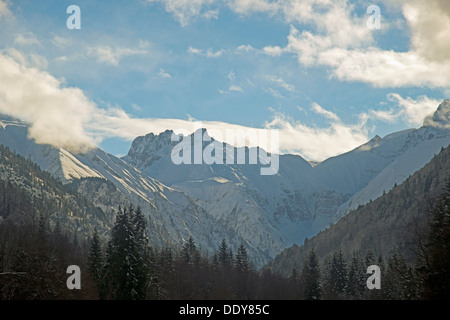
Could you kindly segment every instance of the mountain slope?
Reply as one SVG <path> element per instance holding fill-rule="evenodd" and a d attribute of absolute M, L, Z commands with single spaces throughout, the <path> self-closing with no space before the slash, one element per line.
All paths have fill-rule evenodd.
<path fill-rule="evenodd" d="M 100 149 L 95 148 L 84 154 L 75 154 L 63 149 L 59 149 L 46 145 L 39 145 L 28 138 L 28 124 L 16 120 L 6 119 L 1 122 L 0 135 L 0 142 L 25 157 L 35 162 L 45 170 L 66 184 L 70 184 L 74 181 L 80 192 L 112 216 L 119 206 L 129 203 L 140 206 L 149 219 L 149 233 L 152 244 L 156 246 L 178 246 L 190 237 L 194 238 L 198 246 L 207 250 L 214 250 L 220 243 L 220 239 L 226 238 L 234 250 L 242 243 L 246 246 L 256 266 L 260 265 L 269 260 L 270 256 L 258 247 L 250 243 L 238 235 L 235 230 L 219 222 L 183 192 L 168 187 L 138 170 L 124 161 Z"/>
<path fill-rule="evenodd" d="M 340 195 L 317 182 L 311 175 L 313 169 L 310 163 L 295 155 L 280 155 L 280 166 L 277 175 L 265 176 L 260 175 L 260 165 L 244 164 L 185 164 L 177 165 L 172 162 L 171 151 L 177 143 L 170 140 L 173 131 L 167 131 L 157 136 L 151 134 L 135 139 L 128 154 L 123 159 L 140 170 L 173 188 L 185 192 L 211 215 L 234 230 L 248 242 L 264 250 L 269 256 L 273 256 L 302 237 L 314 235 L 316 216 L 332 216 L 334 207 L 330 203 L 341 204 L 344 200 Z M 238 149 L 225 144 L 223 149 L 231 149 L 237 155 Z M 193 146 L 196 133 L 189 136 Z M 244 148 L 247 160 L 250 152 L 249 148 Z M 208 135 L 204 129 L 201 134 Z M 203 143 L 204 148 L 210 143 Z M 211 143 L 217 143 L 212 139 Z"/>
<path fill-rule="evenodd" d="M 28 138 L 28 124 L 6 117 L 0 117 L 0 143 L 8 146 L 19 154 L 33 161 L 64 183 L 76 187 L 102 210 L 112 215 L 119 205 L 130 202 L 141 207 L 149 218 L 149 233 L 153 244 L 157 246 L 178 245 L 192 236 L 199 247 L 209 251 L 216 249 L 221 239 L 226 239 L 234 251 L 241 243 L 245 244 L 255 265 L 261 266 L 289 246 L 303 242 L 347 214 L 350 210 L 378 197 L 419 169 L 442 147 L 450 144 L 450 130 L 447 125 L 450 112 L 450 102 L 446 99 L 432 116 L 427 118 L 423 127 L 394 133 L 383 138 L 377 136 L 365 144 L 349 152 L 326 160 L 313 166 L 298 155 L 279 155 L 279 171 L 274 175 L 264 176 L 260 174 L 261 165 L 244 164 L 174 164 L 171 155 L 178 142 L 171 141 L 172 131 L 168 130 L 156 136 L 152 134 L 135 138 L 127 155 L 120 159 L 98 148 L 94 148 L 84 154 L 76 154 L 46 145 L 39 145 Z M 255 149 L 236 148 L 211 139 L 210 143 L 202 140 L 203 149 L 212 143 L 232 152 L 244 151 L 246 160 Z M 209 138 L 205 129 L 189 136 L 193 145 L 198 137 Z"/>
<path fill-rule="evenodd" d="M 391 134 L 383 138 L 377 136 L 365 144 L 344 154 L 330 158 L 314 166 L 297 155 L 279 155 L 279 172 L 272 176 L 260 176 L 259 171 L 260 165 L 212 164 L 173 164 L 170 153 L 178 142 L 171 141 L 172 131 L 168 130 L 156 136 L 152 134 L 136 138 L 124 160 L 148 175 L 175 189 L 185 192 L 210 214 L 234 230 L 249 242 L 265 250 L 271 257 L 294 243 L 302 243 L 305 238 L 313 236 L 355 208 L 377 198 L 426 164 L 441 148 L 450 145 L 450 130 L 442 125 L 450 112 L 447 100 L 441 103 L 433 117 L 434 121 L 418 129 L 411 129 Z M 204 130 L 188 136 L 193 147 L 196 138 L 209 134 Z M 223 148 L 238 153 L 237 149 L 224 143 Z M 202 145 L 204 149 L 209 143 L 208 135 Z M 246 149 L 247 158 L 250 151 Z"/>
<path fill-rule="evenodd" d="M 7 147 L 0 145 L 0 223 L 8 221 L 13 223 L 34 225 L 43 219 L 53 231 L 57 223 L 61 230 L 72 236 L 76 235 L 78 239 L 85 239 L 90 236 L 96 227 L 101 234 L 109 232 L 114 222 L 111 216 L 106 213 L 76 191 L 56 180 L 48 173 L 43 171 L 34 163 L 10 151 Z"/>
<path fill-rule="evenodd" d="M 304 243 L 301 247 L 295 245 L 285 250 L 271 261 L 266 267 L 285 276 L 289 275 L 294 265 L 301 266 L 301 262 L 309 251 L 313 248 L 320 259 L 324 259 L 334 251 L 341 249 L 346 257 L 350 257 L 354 250 L 359 250 L 364 256 L 368 249 L 386 256 L 396 251 L 403 252 L 411 261 L 415 260 L 410 248 L 416 241 L 415 236 L 424 226 L 427 220 L 428 213 L 435 201 L 443 191 L 450 178 L 450 148 L 446 147 L 424 167 L 410 177 L 403 183 L 379 198 L 351 212 L 341 219 L 334 225 L 318 234 Z"/>
<path fill-rule="evenodd" d="M 440 148 L 448 146 L 450 143 L 449 134 L 450 124 L 448 120 L 450 116 L 450 100 L 444 100 L 433 114 L 426 118 L 422 127 L 418 129 L 409 130 L 388 135 L 384 138 L 379 140 L 377 145 L 371 148 L 370 152 L 380 154 L 386 159 L 394 159 L 392 161 L 367 182 L 363 188 L 357 192 L 345 203 L 340 206 L 336 212 L 334 219 L 336 221 L 350 211 L 379 197 L 385 192 L 389 191 L 395 184 L 400 184 L 409 176 L 429 162 L 434 155 L 439 152 Z M 378 159 L 377 163 L 383 162 L 383 160 Z M 368 164 L 374 163 L 371 160 Z"/>

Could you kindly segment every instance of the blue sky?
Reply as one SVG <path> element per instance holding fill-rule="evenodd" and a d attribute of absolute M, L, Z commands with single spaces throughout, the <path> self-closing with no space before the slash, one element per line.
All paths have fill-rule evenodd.
<path fill-rule="evenodd" d="M 34 137 L 37 141 L 69 148 L 73 145 L 95 144 L 116 155 L 126 155 L 133 138 L 147 133 L 189 127 L 195 119 L 202 122 L 209 129 L 237 128 L 280 129 L 281 152 L 299 154 L 310 160 L 319 160 L 348 151 L 372 138 L 408 128 L 420 126 L 425 116 L 436 109 L 440 101 L 450 96 L 450 6 L 446 0 L 419 1 L 385 0 L 377 2 L 341 0 L 206 0 L 64 1 L 0 0 L 0 70 L 0 112 L 22 118 L 35 126 Z M 79 5 L 81 12 L 81 30 L 69 30 L 66 26 L 68 5 Z M 381 29 L 369 29 L 367 22 L 371 15 L 366 11 L 371 3 L 380 7 Z"/>

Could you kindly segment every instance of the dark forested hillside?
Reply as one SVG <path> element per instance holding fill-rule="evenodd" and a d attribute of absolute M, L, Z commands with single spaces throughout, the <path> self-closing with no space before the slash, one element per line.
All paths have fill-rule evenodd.
<path fill-rule="evenodd" d="M 102 180 L 80 181 L 71 185 L 63 185 L 29 161 L 0 146 L 0 299 L 134 299 L 389 299 L 415 299 L 442 298 L 448 296 L 450 210 L 450 165 L 449 148 L 444 149 L 425 167 L 381 197 L 343 217 L 338 223 L 309 240 L 301 247 L 293 247 L 279 255 L 269 266 L 258 271 L 253 267 L 243 243 L 234 253 L 229 244 L 229 239 L 217 239 L 217 249 L 213 252 L 203 251 L 191 237 L 179 247 L 158 247 L 149 241 L 149 220 L 140 207 L 120 206 L 108 215 L 74 190 L 80 187 L 106 188 L 101 196 L 116 190 Z M 77 265 L 83 274 L 79 291 L 67 288 L 67 267 Z M 382 274 L 381 290 L 372 290 L 367 287 L 367 267 L 376 265 Z"/>
<path fill-rule="evenodd" d="M 342 252 L 347 261 L 351 260 L 353 253 L 357 252 L 363 257 L 369 253 L 386 259 L 396 253 L 401 253 L 408 263 L 414 263 L 417 257 L 418 247 L 423 244 L 430 214 L 440 195 L 444 192 L 446 184 L 450 177 L 450 150 L 447 146 L 423 168 L 411 176 L 402 184 L 394 188 L 379 198 L 351 212 L 329 228 L 308 240 L 300 247 L 295 245 L 279 254 L 266 268 L 288 277 L 295 266 L 300 267 L 308 253 L 313 249 L 321 262 L 331 258 L 335 252 Z"/>
<path fill-rule="evenodd" d="M 70 184 L 62 184 L 32 162 L 12 152 L 0 144 L 0 300 L 19 299 L 36 299 L 41 300 L 64 299 L 228 299 L 268 298 L 279 299 L 294 297 L 295 291 L 289 280 L 267 273 L 260 274 L 252 268 L 246 249 L 242 244 L 234 253 L 225 239 L 218 239 L 219 249 L 212 256 L 201 251 L 191 237 L 182 247 L 155 248 L 150 242 L 147 226 L 149 221 L 139 209 L 133 210 L 129 207 L 119 207 L 109 214 L 94 205 L 91 201 L 108 204 L 108 208 L 122 199 L 116 188 L 105 180 L 93 178 L 77 180 Z M 66 271 L 70 265 L 79 266 L 81 273 L 81 290 L 69 290 L 66 284 L 69 275 Z M 109 202 L 94 197 L 90 200 L 78 193 L 81 188 L 85 192 L 111 198 Z M 93 192 L 88 188 L 103 189 L 101 193 Z"/>
<path fill-rule="evenodd" d="M 83 293 L 67 290 L 66 283 L 67 276 L 66 270 L 69 265 L 83 266 L 86 262 L 84 250 L 88 239 L 95 228 L 105 231 L 109 230 L 114 220 L 114 216 L 109 217 L 100 209 L 73 190 L 71 186 L 61 184 L 48 173 L 43 171 L 34 163 L 12 152 L 6 147 L 0 145 L 0 299 L 64 299 L 96 297 L 90 289 L 89 282 L 83 280 L 84 288 Z"/>
<path fill-rule="evenodd" d="M 34 163 L 12 152 L 6 147 L 0 144 L 0 221 L 6 221 L 31 224 L 35 224 L 41 217 L 45 219 L 49 227 L 53 228 L 58 224 L 62 228 L 81 238 L 89 236 L 96 227 L 101 230 L 110 229 L 114 220 L 113 216 L 105 214 L 101 209 L 95 206 L 85 197 L 81 195 L 70 185 L 65 185 L 55 179 L 47 172 L 43 171 Z"/>

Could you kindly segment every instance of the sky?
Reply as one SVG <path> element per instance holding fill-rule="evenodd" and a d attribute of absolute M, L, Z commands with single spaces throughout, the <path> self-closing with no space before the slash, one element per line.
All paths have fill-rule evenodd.
<path fill-rule="evenodd" d="M 153 132 L 159 134 L 167 129 L 192 131 L 199 121 L 209 131 L 231 129 L 280 130 L 280 153 L 298 154 L 308 160 L 319 161 L 352 150 L 377 135 L 382 137 L 393 132 L 421 126 L 425 117 L 435 111 L 441 101 L 450 97 L 450 2 L 446 0 L 381 0 L 377 1 L 347 0 L 122 0 L 98 1 L 76 0 L 0 0 L 0 113 L 19 118 L 31 124 L 30 136 L 40 143 L 46 143 L 75 152 L 84 152 L 95 145 L 117 156 L 126 155 L 135 137 Z M 68 22 L 80 21 L 80 29 L 69 29 Z M 79 6 L 80 16 L 68 10 L 71 5 Z"/>

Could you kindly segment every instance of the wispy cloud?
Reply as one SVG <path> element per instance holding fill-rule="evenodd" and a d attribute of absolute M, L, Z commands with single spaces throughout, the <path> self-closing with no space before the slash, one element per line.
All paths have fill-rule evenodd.
<path fill-rule="evenodd" d="M 54 45 L 59 48 L 64 48 L 71 42 L 66 37 L 58 36 L 54 36 L 51 42 Z"/>
<path fill-rule="evenodd" d="M 231 85 L 228 90 L 231 91 L 243 92 L 243 90 L 240 86 L 236 85 Z"/>
<path fill-rule="evenodd" d="M 229 8 L 236 13 L 243 15 L 246 15 L 257 12 L 265 12 L 273 14 L 277 12 L 278 8 L 278 1 L 262 0 L 229 0 L 228 3 Z"/>
<path fill-rule="evenodd" d="M 6 1 L 2 0 L 0 0 L 0 18 L 4 17 L 5 16 L 11 15 L 11 13 L 9 9 Z"/>
<path fill-rule="evenodd" d="M 14 60 L 23 65 L 29 67 L 35 67 L 39 69 L 47 69 L 48 65 L 48 60 L 43 56 L 33 53 L 25 53 L 14 48 L 11 48 L 4 50 L 4 52 L 14 59 Z"/>
<path fill-rule="evenodd" d="M 208 19 L 217 18 L 218 13 L 218 9 L 212 10 L 208 9 L 208 6 L 214 2 L 214 0 L 146 0 L 151 3 L 154 2 L 160 2 L 164 5 L 167 12 L 172 14 L 177 21 L 184 27 L 188 25 L 198 17 L 201 16 Z"/>
<path fill-rule="evenodd" d="M 188 53 L 192 55 L 196 55 L 203 56 L 209 58 L 218 58 L 222 56 L 226 51 L 227 50 L 222 49 L 215 51 L 210 48 L 206 49 L 206 51 L 204 51 L 201 49 L 190 46 L 187 51 Z"/>
<path fill-rule="evenodd" d="M 141 55 L 147 54 L 149 52 L 144 49 L 135 49 L 123 47 L 116 47 L 114 48 L 110 46 L 106 45 L 102 46 L 96 46 L 88 47 L 87 51 L 87 55 L 96 58 L 98 62 L 99 62 L 115 66 L 119 65 L 121 59 L 128 56 Z"/>
<path fill-rule="evenodd" d="M 42 46 L 42 44 L 40 42 L 32 32 L 28 32 L 26 33 L 21 33 L 17 35 L 16 36 L 14 40 L 14 45 L 23 46 L 30 46 L 35 45 Z"/>
<path fill-rule="evenodd" d="M 202 50 L 197 48 L 191 47 L 189 47 L 187 51 L 190 54 L 194 55 L 198 55 L 202 54 Z"/>
<path fill-rule="evenodd" d="M 222 56 L 225 51 L 224 49 L 220 49 L 220 50 L 214 52 L 212 49 L 208 49 L 206 52 L 206 56 L 209 58 L 217 58 Z"/>
<path fill-rule="evenodd" d="M 288 91 L 293 92 L 295 91 L 295 87 L 291 84 L 287 83 L 284 79 L 278 76 L 273 75 L 270 75 L 266 76 L 267 79 L 268 80 L 273 83 L 274 83 L 280 87 Z"/>
<path fill-rule="evenodd" d="M 334 113 L 325 109 L 318 104 L 317 103 L 313 103 L 311 109 L 313 111 L 318 114 L 322 115 L 331 120 L 336 121 L 340 121 L 339 117 Z"/>
<path fill-rule="evenodd" d="M 93 145 L 96 141 L 86 131 L 86 124 L 96 112 L 96 106 L 83 93 L 79 88 L 63 88 L 60 81 L 47 73 L 21 65 L 6 55 L 0 54 L 0 98 L 0 112 L 28 121 L 32 124 L 28 134 L 39 143 L 55 145 L 77 151 L 85 150 L 87 146 Z"/>
<path fill-rule="evenodd" d="M 309 160 L 321 161 L 332 156 L 335 156 L 351 150 L 368 141 L 368 130 L 364 127 L 364 123 L 346 124 L 339 121 L 334 121 L 327 127 L 313 127 L 292 119 L 281 113 L 274 115 L 273 119 L 265 124 L 266 129 L 278 129 L 280 133 L 280 147 L 284 153 L 300 154 L 303 157 Z"/>
<path fill-rule="evenodd" d="M 434 112 L 441 101 L 439 100 L 433 99 L 423 95 L 418 97 L 414 99 L 410 97 L 403 98 L 403 97 L 396 93 L 391 93 L 388 95 L 388 99 L 396 103 L 399 107 L 398 116 L 403 118 L 409 124 L 417 127 L 422 125 L 424 120 L 429 114 Z"/>
<path fill-rule="evenodd" d="M 21 65 L 8 56 L 0 54 L 0 68 L 5 71 L 0 74 L 0 112 L 31 122 L 30 137 L 40 143 L 49 144 L 76 152 L 82 152 L 99 143 L 106 137 L 113 137 L 131 140 L 137 136 L 146 134 L 150 132 L 159 133 L 167 129 L 182 130 L 187 130 L 193 127 L 193 119 L 188 120 L 170 119 L 137 119 L 130 116 L 125 111 L 118 107 L 100 108 L 93 102 L 78 88 L 65 88 L 60 81 L 48 73 Z M 334 124 L 326 129 L 311 128 L 300 123 L 289 120 L 279 113 L 260 130 L 275 128 L 281 129 L 281 148 L 286 152 L 298 152 L 311 159 L 322 159 L 346 150 L 364 141 L 367 137 L 355 128 L 339 124 Z M 231 128 L 239 128 L 244 129 L 248 127 L 217 121 L 204 121 L 206 129 L 223 130 Z"/>
<path fill-rule="evenodd" d="M 372 32 L 366 25 L 367 16 L 359 17 L 355 14 L 353 5 L 347 0 L 330 1 L 326 0 L 281 1 L 279 9 L 284 15 L 285 21 L 302 25 L 307 24 L 312 27 L 300 30 L 292 25 L 290 32 L 287 37 L 288 43 L 285 47 L 275 46 L 267 46 L 263 48 L 263 52 L 271 56 L 279 56 L 284 53 L 288 53 L 297 55 L 299 63 L 305 66 L 325 66 L 329 68 L 331 75 L 342 81 L 354 81 L 367 83 L 376 87 L 390 87 L 423 86 L 434 88 L 447 88 L 450 81 L 450 42 L 447 37 L 450 32 L 450 7 L 447 0 L 434 0 L 426 2 L 417 0 L 409 1 L 399 0 L 404 17 L 411 31 L 411 50 L 404 52 L 399 52 L 391 50 L 385 50 L 378 47 Z"/>
<path fill-rule="evenodd" d="M 172 77 L 169 73 L 164 70 L 165 69 L 160 68 L 158 75 L 160 78 L 165 79 L 172 79 Z"/>
<path fill-rule="evenodd" d="M 195 119 L 158 119 L 152 118 L 138 119 L 131 116 L 119 107 L 100 107 L 86 96 L 80 88 L 68 88 L 59 80 L 47 72 L 29 66 L 25 63 L 18 62 L 5 53 L 0 53 L 0 112 L 31 122 L 30 137 L 40 143 L 49 144 L 76 152 L 82 152 L 100 143 L 103 139 L 111 137 L 131 140 L 138 136 L 152 132 L 157 134 L 171 128 L 179 133 L 183 130 L 192 130 Z M 387 96 L 392 105 L 389 110 L 372 110 L 360 115 L 355 123 L 345 123 L 334 113 L 316 103 L 312 103 L 310 110 L 327 118 L 330 122 L 324 127 L 313 126 L 304 122 L 292 119 L 280 112 L 274 113 L 271 119 L 259 128 L 252 129 L 265 130 L 277 129 L 280 133 L 280 144 L 281 152 L 299 154 L 309 160 L 323 160 L 350 150 L 370 140 L 367 119 L 376 119 L 387 122 L 402 119 L 414 125 L 421 123 L 425 117 L 437 108 L 439 101 L 426 96 L 410 97 L 403 97 L 396 93 Z M 203 121 L 204 128 L 224 131 L 230 128 L 248 129 L 249 127 L 218 121 Z M 242 88 L 237 81 L 238 76 L 232 70 L 227 76 L 229 83 L 228 92 L 243 92 Z M 164 69 L 160 69 L 161 76 L 168 74 Z"/>

